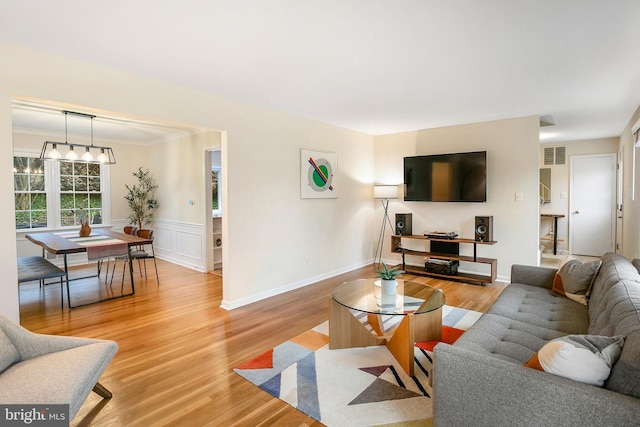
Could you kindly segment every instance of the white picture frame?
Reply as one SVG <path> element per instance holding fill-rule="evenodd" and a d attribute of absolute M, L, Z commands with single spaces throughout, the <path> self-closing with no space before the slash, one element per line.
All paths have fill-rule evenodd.
<path fill-rule="evenodd" d="M 300 154 L 300 195 L 302 199 L 315 198 L 337 198 L 339 186 L 338 171 L 338 157 L 336 152 L 325 152 L 305 149 L 301 149 Z"/>

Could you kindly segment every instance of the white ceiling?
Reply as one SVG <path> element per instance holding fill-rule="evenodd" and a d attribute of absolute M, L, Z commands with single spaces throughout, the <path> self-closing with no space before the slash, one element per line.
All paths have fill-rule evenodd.
<path fill-rule="evenodd" d="M 640 1 L 634 0 L 286 0 L 190 0 L 174 1 L 152 0 L 89 2 L 78 0 L 0 0 L 0 40 L 27 46 L 217 95 L 326 122 L 374 135 L 530 115 L 552 115 L 556 125 L 540 130 L 544 142 L 619 136 L 640 103 L 640 55 L 637 48 Z"/>

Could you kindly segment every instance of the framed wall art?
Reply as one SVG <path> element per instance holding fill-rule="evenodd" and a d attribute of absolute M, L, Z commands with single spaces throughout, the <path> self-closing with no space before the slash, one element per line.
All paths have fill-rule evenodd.
<path fill-rule="evenodd" d="M 315 151 L 311 150 L 301 149 L 300 164 L 300 176 L 301 198 L 338 198 L 338 174 L 337 153 Z"/>

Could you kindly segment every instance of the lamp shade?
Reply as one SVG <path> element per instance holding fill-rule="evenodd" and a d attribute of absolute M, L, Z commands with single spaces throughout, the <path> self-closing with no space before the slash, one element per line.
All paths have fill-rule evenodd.
<path fill-rule="evenodd" d="M 394 199 L 398 198 L 398 185 L 374 185 L 373 192 L 374 198 L 379 199 Z"/>

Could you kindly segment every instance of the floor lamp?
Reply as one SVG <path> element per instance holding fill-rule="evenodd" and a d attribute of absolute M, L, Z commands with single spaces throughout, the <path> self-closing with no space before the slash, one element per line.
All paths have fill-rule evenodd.
<path fill-rule="evenodd" d="M 375 199 L 381 199 L 381 202 L 384 209 L 384 214 L 374 260 L 377 269 L 380 269 L 381 260 L 383 252 L 384 241 L 386 226 L 388 223 L 393 233 L 393 226 L 388 215 L 388 209 L 389 199 L 394 199 L 398 198 L 398 185 L 375 185 L 373 191 Z"/>

